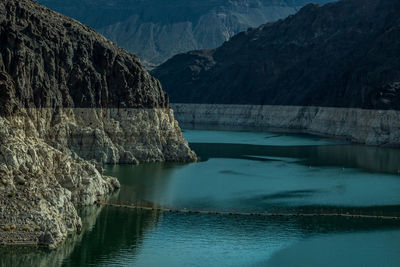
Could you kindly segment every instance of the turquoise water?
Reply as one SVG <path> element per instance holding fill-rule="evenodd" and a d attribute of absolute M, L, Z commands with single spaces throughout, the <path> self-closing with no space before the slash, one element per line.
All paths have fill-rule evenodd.
<path fill-rule="evenodd" d="M 400 151 L 395 149 L 370 147 L 343 143 L 312 136 L 242 131 L 185 130 L 184 135 L 201 158 L 202 162 L 190 164 L 157 163 L 134 166 L 127 165 L 107 166 L 107 173 L 118 177 L 122 185 L 121 190 L 112 196 L 109 201 L 123 201 L 183 209 L 226 211 L 308 212 L 321 211 L 361 212 L 371 214 L 400 215 Z M 85 230 L 81 234 L 72 236 L 59 249 L 52 251 L 24 248 L 2 248 L 0 263 L 6 266 L 166 266 L 400 266 L 400 222 L 375 219 L 355 219 L 335 217 L 264 217 L 174 213 L 154 211 L 138 211 L 123 208 L 94 206 L 81 211 Z"/>
<path fill-rule="evenodd" d="M 218 143 L 227 144 L 225 143 L 238 144 L 262 145 L 267 146 L 267 145 L 280 146 L 294 146 L 321 145 L 336 144 L 345 143 L 342 141 L 337 141 L 325 139 L 319 137 L 307 135 L 282 134 L 278 133 L 269 133 L 258 131 L 238 131 L 216 130 L 184 129 L 183 133 L 186 139 L 193 143 Z"/>

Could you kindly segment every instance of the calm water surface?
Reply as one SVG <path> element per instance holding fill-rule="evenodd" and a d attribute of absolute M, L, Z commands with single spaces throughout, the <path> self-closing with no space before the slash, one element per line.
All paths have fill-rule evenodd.
<path fill-rule="evenodd" d="M 191 130 L 186 129 L 184 134 L 203 161 L 193 164 L 145 164 L 137 166 L 121 165 L 107 167 L 108 174 L 118 177 L 122 185 L 121 190 L 111 197 L 109 201 L 126 201 L 182 209 L 226 211 L 240 211 L 299 212 L 326 211 L 359 212 L 377 214 L 400 214 L 400 150 L 353 145 L 311 136 L 239 131 Z M 138 212 L 134 210 L 110 207 L 91 207 L 81 211 L 85 230 L 82 234 L 73 236 L 59 249 L 52 251 L 24 248 L 2 249 L 0 262 L 4 265 L 49 266 L 282 266 L 400 266 L 400 222 L 371 219 L 319 218 L 275 218 L 219 215 L 167 213 L 152 211 Z"/>

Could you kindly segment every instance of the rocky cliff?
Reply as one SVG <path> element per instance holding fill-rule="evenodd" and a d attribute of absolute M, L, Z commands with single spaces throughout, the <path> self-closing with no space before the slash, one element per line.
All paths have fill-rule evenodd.
<path fill-rule="evenodd" d="M 81 221 L 77 214 L 75 206 L 93 204 L 120 186 L 115 178 L 103 176 L 100 163 L 133 163 L 155 161 L 193 161 L 197 159 L 184 139 L 168 105 L 168 96 L 162 90 L 159 82 L 148 74 L 135 55 L 129 54 L 86 26 L 52 11 L 31 0 L 3 0 L 0 4 L 0 225 L 0 244 L 41 244 L 55 246 L 71 232 L 81 229 Z"/>
<path fill-rule="evenodd" d="M 197 49 L 215 48 L 237 33 L 251 27 L 255 27 L 267 22 L 286 17 L 295 12 L 308 3 L 325 3 L 330 0 L 201 0 L 127 0 L 123 1 L 117 0 L 72 0 L 68 1 L 56 0 L 40 0 L 40 2 L 48 7 L 61 13 L 74 18 L 92 27 L 126 49 L 138 55 L 146 65 L 150 67 L 161 63 L 175 54 Z"/>
<path fill-rule="evenodd" d="M 178 55 L 167 61 L 152 72 L 162 83 L 173 103 L 206 103 L 272 105 L 317 106 L 374 109 L 400 109 L 400 16 L 400 1 L 386 0 L 343 0 L 321 6 L 310 4 L 303 8 L 296 14 L 282 20 L 240 33 L 216 49 L 212 50 L 195 51 Z"/>
<path fill-rule="evenodd" d="M 176 118 L 181 123 L 192 125 L 213 125 L 235 127 L 246 127 L 253 129 L 282 132 L 306 133 L 313 134 L 335 138 L 352 142 L 370 145 L 381 145 L 393 147 L 400 147 L 400 110 L 380 110 L 349 108 L 315 107 L 311 106 L 294 106 L 260 105 L 198 104 L 170 104 L 174 109 Z"/>

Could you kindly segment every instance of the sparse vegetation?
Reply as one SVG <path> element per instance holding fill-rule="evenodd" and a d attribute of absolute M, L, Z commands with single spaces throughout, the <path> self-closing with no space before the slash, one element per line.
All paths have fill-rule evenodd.
<path fill-rule="evenodd" d="M 17 179 L 17 184 L 20 185 L 25 185 L 26 181 L 24 180 L 26 179 L 20 178 Z"/>

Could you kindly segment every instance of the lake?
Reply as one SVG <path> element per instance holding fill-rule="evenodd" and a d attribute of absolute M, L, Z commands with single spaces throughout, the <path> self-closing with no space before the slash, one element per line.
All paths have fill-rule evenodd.
<path fill-rule="evenodd" d="M 400 216 L 400 150 L 350 144 L 314 136 L 238 130 L 185 129 L 183 133 L 201 159 L 199 163 L 184 164 L 170 163 L 153 163 L 134 166 L 126 165 L 106 166 L 107 174 L 118 177 L 123 187 L 107 201 L 137 203 L 141 205 L 185 210 L 223 212 L 330 213 L 334 212 Z M 400 222 L 393 220 L 335 217 L 284 217 L 183 213 L 154 211 L 141 211 L 126 208 L 93 206 L 80 211 L 84 225 L 84 231 L 69 238 L 64 245 L 53 251 L 28 248 L 1 248 L 2 257 L 0 261 L 3 265 L 50 266 L 284 266 L 400 266 Z"/>

